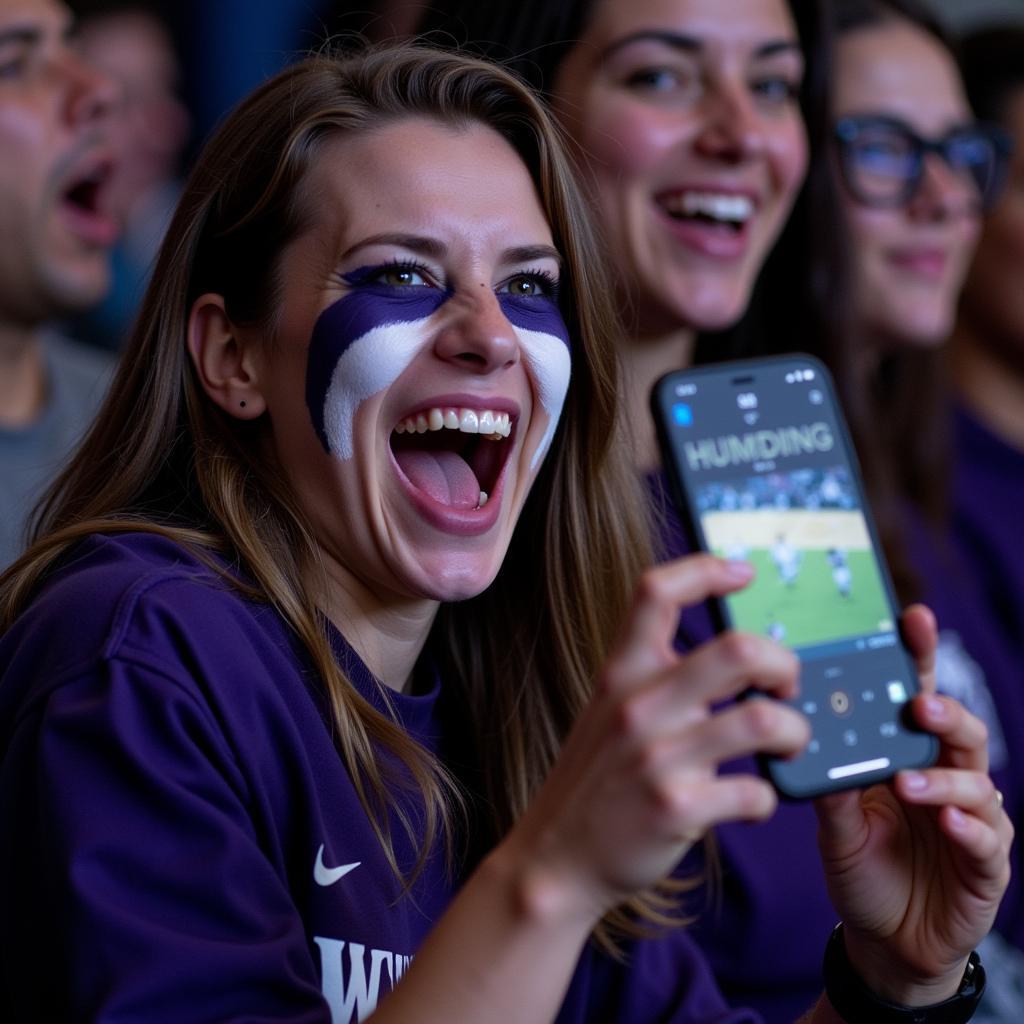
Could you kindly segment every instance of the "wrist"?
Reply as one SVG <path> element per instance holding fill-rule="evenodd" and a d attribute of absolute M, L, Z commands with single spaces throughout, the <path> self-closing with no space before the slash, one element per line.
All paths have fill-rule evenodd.
<path fill-rule="evenodd" d="M 579 878 L 557 870 L 540 858 L 532 856 L 510 837 L 493 850 L 480 865 L 478 871 L 505 893 L 505 901 L 510 913 L 523 925 L 544 930 L 578 930 L 584 935 L 589 934 L 604 912 L 582 889 Z"/>
<path fill-rule="evenodd" d="M 842 924 L 836 927 L 826 947 L 824 970 L 826 993 L 833 1008 L 840 1017 L 851 1024 L 869 1020 L 877 1024 L 961 1024 L 971 1019 L 984 990 L 985 973 L 977 953 L 973 953 L 952 975 L 947 972 L 942 978 L 914 980 L 898 984 L 893 978 L 891 968 L 861 973 L 860 966 L 854 966 L 848 954 Z"/>

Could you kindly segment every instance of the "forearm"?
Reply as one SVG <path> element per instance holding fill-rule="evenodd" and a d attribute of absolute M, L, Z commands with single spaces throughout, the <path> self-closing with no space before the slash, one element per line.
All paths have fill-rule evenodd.
<path fill-rule="evenodd" d="M 535 866 L 521 861 L 506 845 L 494 850 L 467 882 L 420 949 L 405 976 L 370 1019 L 376 1024 L 459 1024 L 499 1020 L 506 1024 L 539 1024 L 555 1019 L 582 949 L 596 923 L 596 914 L 580 908 L 553 879 L 544 878 Z"/>

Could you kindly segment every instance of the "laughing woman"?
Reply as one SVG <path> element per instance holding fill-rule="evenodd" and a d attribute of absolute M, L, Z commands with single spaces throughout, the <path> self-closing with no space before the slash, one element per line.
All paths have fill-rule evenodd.
<path fill-rule="evenodd" d="M 101 418 L 42 509 L 35 544 L 0 582 L 0 1013 L 4 1020 L 399 1022 L 751 1021 L 751 1014 L 726 1011 L 705 964 L 676 921 L 665 876 L 712 824 L 771 815 L 775 796 L 754 776 L 715 777 L 718 762 L 755 750 L 792 754 L 808 739 L 800 716 L 768 701 L 711 709 L 749 685 L 786 696 L 796 692 L 796 661 L 764 637 L 724 635 L 681 657 L 671 648 L 680 606 L 743 586 L 750 567 L 701 557 L 644 570 L 642 503 L 615 428 L 614 322 L 607 287 L 555 129 L 530 93 L 502 71 L 451 55 L 405 49 L 300 63 L 265 85 L 230 117 L 201 157 L 172 223 L 136 333 Z M 965 1020 L 984 977 L 969 952 L 989 927 L 1006 880 L 1011 827 L 987 775 L 982 726 L 953 702 L 923 695 L 913 710 L 942 743 L 940 766 L 883 788 L 820 802 L 822 858 L 843 930 L 831 944 L 829 986 L 809 1020 L 861 1019 L 883 1000 L 909 1007 L 946 1002 Z M 927 682 L 935 636 L 930 616 L 918 608 L 904 622 Z"/>

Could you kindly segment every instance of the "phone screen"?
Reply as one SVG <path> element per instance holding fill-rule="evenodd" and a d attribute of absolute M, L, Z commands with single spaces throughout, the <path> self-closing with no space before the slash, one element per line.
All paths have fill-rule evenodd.
<path fill-rule="evenodd" d="M 798 356 L 696 369 L 665 378 L 655 396 L 656 411 L 660 402 L 660 431 L 699 546 L 723 557 L 748 560 L 756 567 L 756 578 L 746 589 L 722 601 L 725 626 L 766 635 L 793 649 L 802 660 L 801 697 L 793 703 L 810 718 L 814 736 L 805 753 L 795 760 L 772 764 L 772 776 L 787 795 L 800 796 L 874 781 L 910 764 L 927 764 L 934 744 L 929 737 L 908 730 L 902 722 L 903 707 L 918 688 L 913 666 L 899 636 L 893 598 L 831 384 L 818 361 Z"/>

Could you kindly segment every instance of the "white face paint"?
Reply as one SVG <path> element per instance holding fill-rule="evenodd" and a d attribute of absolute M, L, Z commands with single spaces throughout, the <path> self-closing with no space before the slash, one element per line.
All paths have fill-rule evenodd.
<path fill-rule="evenodd" d="M 520 340 L 530 369 L 539 401 L 549 418 L 549 423 L 542 440 L 531 460 L 530 469 L 535 470 L 546 454 L 555 434 L 569 385 L 571 369 L 571 358 L 569 349 L 563 339 L 548 333 L 517 328 L 516 333 Z"/>
<path fill-rule="evenodd" d="M 357 409 L 362 402 L 392 385 L 408 367 L 428 339 L 426 320 L 412 323 L 392 324 L 374 329 L 357 340 L 342 354 L 333 371 L 323 406 L 323 422 L 329 450 L 341 460 L 351 459 L 354 454 L 354 420 Z"/>

